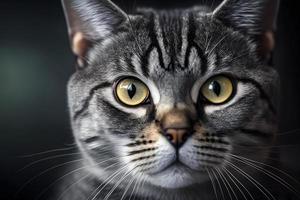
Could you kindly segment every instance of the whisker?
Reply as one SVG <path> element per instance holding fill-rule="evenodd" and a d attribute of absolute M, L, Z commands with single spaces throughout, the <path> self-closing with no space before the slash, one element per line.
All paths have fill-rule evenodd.
<path fill-rule="evenodd" d="M 129 200 L 131 200 L 132 197 L 135 191 L 138 181 L 138 179 L 141 175 L 136 179 L 136 181 L 133 188 L 129 198 Z"/>
<path fill-rule="evenodd" d="M 92 175 L 89 173 L 88 173 L 82 177 L 78 180 L 70 185 L 58 196 L 57 200 L 58 200 L 62 199 L 67 192 L 74 186 L 90 176 Z M 36 200 L 40 199 L 38 198 L 36 199 L 34 200 Z M 41 194 L 40 198 L 42 196 Z"/>
<path fill-rule="evenodd" d="M 209 178 L 211 181 L 214 192 L 215 195 L 217 200 L 219 200 L 219 198 L 217 194 L 216 186 L 211 174 L 212 173 L 210 173 L 208 168 L 206 168 L 206 170 L 209 176 Z"/>
<path fill-rule="evenodd" d="M 45 170 L 38 174 L 34 176 L 25 182 L 16 193 L 15 196 L 17 197 L 23 189 L 33 181 L 43 175 L 57 168 L 70 164 L 82 161 L 84 159 L 76 159 L 78 160 L 74 160 L 70 161 L 57 165 L 54 166 Z"/>
<path fill-rule="evenodd" d="M 211 52 L 209 52 L 207 57 L 209 57 L 212 53 L 221 43 L 226 37 L 227 37 L 229 36 L 226 34 L 223 36 L 222 37 L 210 51 Z"/>
<path fill-rule="evenodd" d="M 277 168 L 273 166 L 260 162 L 247 158 L 241 156 L 233 155 L 235 154 L 230 154 L 231 156 L 236 157 L 238 158 L 247 160 L 247 161 L 262 165 L 263 166 L 268 167 L 280 173 L 281 173 L 289 178 L 299 185 L 300 185 L 300 184 L 299 180 L 296 179 L 289 174 L 284 171 Z"/>
<path fill-rule="evenodd" d="M 123 171 L 127 171 L 126 170 L 128 164 L 124 166 L 117 170 L 112 174 L 97 187 L 91 194 L 87 199 L 88 200 L 91 198 L 93 198 L 90 200 L 95 200 L 96 197 L 97 199 L 97 197 L 106 186 L 116 177 Z"/>
<path fill-rule="evenodd" d="M 213 36 L 211 36 L 207 43 L 205 50 L 205 53 L 207 53 L 211 43 L 212 37 Z"/>
<path fill-rule="evenodd" d="M 112 188 L 104 198 L 103 200 L 108 200 L 108 199 L 115 190 L 122 182 L 124 180 L 131 174 L 132 174 L 135 169 L 134 167 L 133 169 L 125 173 L 121 179 L 120 177 L 120 179 Z"/>
<path fill-rule="evenodd" d="M 276 181 L 285 187 L 296 195 L 300 198 L 300 197 L 299 193 L 298 193 L 296 188 L 290 185 L 290 184 L 280 177 L 273 173 L 264 169 L 264 168 L 257 166 L 250 162 L 244 161 L 244 160 L 232 157 L 233 159 L 237 160 L 242 163 L 255 169 L 263 173 L 272 179 Z"/>
<path fill-rule="evenodd" d="M 220 190 L 221 191 L 222 199 L 225 200 L 225 198 L 224 194 L 223 189 L 216 174 L 215 175 L 214 169 L 212 169 L 212 173 L 215 178 L 215 180 L 216 180 Z"/>
<path fill-rule="evenodd" d="M 28 168 L 38 163 L 49 160 L 57 158 L 65 157 L 69 156 L 78 155 L 82 154 L 79 152 L 77 153 L 72 153 L 59 155 L 51 156 L 35 161 L 31 163 L 30 163 L 22 168 L 15 173 L 19 173 Z"/>
<path fill-rule="evenodd" d="M 222 172 L 217 168 L 215 169 L 221 180 L 227 191 L 227 193 L 230 198 L 230 200 L 233 200 L 231 194 L 231 193 L 228 188 L 227 186 L 228 182 L 224 180 L 226 180 L 226 179 L 222 174 Z"/>
<path fill-rule="evenodd" d="M 247 52 L 243 52 L 239 55 L 231 59 L 231 62 L 235 62 L 236 60 L 248 55 L 249 55 L 249 52 L 245 51 Z"/>
<path fill-rule="evenodd" d="M 45 151 L 32 154 L 19 156 L 19 157 L 24 158 L 32 157 L 46 154 L 51 153 L 63 151 L 69 151 L 67 150 L 77 149 L 77 146 L 75 146 L 71 147 L 63 148 L 53 149 Z"/>
<path fill-rule="evenodd" d="M 62 154 L 55 155 L 40 159 L 36 161 L 33 161 L 33 162 L 26 165 L 22 168 L 17 171 L 16 173 L 19 173 L 32 166 L 41 162 L 51 160 L 57 158 L 67 157 L 68 156 L 79 155 L 83 154 L 81 152 L 77 152 L 75 153 Z M 101 151 L 104 153 L 109 150 L 111 149 L 109 148 L 101 148 Z M 73 147 L 76 148 L 78 147 Z"/>
<path fill-rule="evenodd" d="M 123 200 L 126 195 L 126 194 L 131 186 L 135 179 L 133 177 L 131 180 L 127 185 L 122 195 L 120 200 Z"/>
<path fill-rule="evenodd" d="M 223 174 L 222 174 L 225 180 L 229 186 L 232 192 L 235 197 L 236 200 L 238 200 L 237 196 L 231 185 L 228 180 L 227 180 L 225 175 Z M 238 187 L 237 185 L 231 178 L 227 173 L 226 170 L 225 172 L 223 168 L 224 173 L 228 176 L 231 181 L 232 183 L 233 181 L 233 183 L 238 189 L 240 191 L 239 185 Z"/>
<path fill-rule="evenodd" d="M 146 177 L 144 177 L 142 181 L 141 188 L 143 188 L 146 181 Z"/>
<path fill-rule="evenodd" d="M 139 181 L 139 183 L 137 187 L 136 191 L 139 191 L 140 188 L 143 188 L 145 181 L 146 177 L 144 176 L 143 178 L 143 172 L 142 174 L 141 172 L 140 177 L 137 178 L 142 180 Z M 137 193 L 135 193 L 134 198 L 133 200 L 135 200 L 137 195 Z"/>
<path fill-rule="evenodd" d="M 54 181 L 38 195 L 37 198 L 38 199 L 45 193 L 53 186 L 57 183 L 62 180 L 66 177 L 80 171 L 85 169 L 90 166 L 85 166 L 85 165 L 81 167 L 80 167 L 69 172 L 60 177 Z M 120 158 L 110 158 L 108 159 L 107 159 L 103 161 L 96 163 L 93 165 L 91 166 L 97 166 L 103 163 L 113 160 L 117 160 Z M 106 169 L 112 167 L 118 164 L 119 163 L 115 163 L 111 165 L 104 169 Z"/>
<path fill-rule="evenodd" d="M 226 161 L 229 166 L 231 166 L 232 169 L 234 169 L 240 174 L 244 177 L 250 182 L 259 190 L 260 190 L 265 197 L 270 200 L 270 196 L 273 200 L 276 200 L 276 198 L 271 194 L 269 190 L 264 187 L 263 185 L 253 178 L 247 173 L 245 172 L 241 169 L 232 163 L 228 161 Z"/>
<path fill-rule="evenodd" d="M 245 190 L 252 200 L 256 200 L 254 198 L 248 189 L 244 186 L 240 180 L 233 175 L 230 171 L 225 168 L 227 167 L 223 167 L 223 169 L 224 171 L 231 180 L 235 185 L 243 196 L 245 200 L 246 198 L 247 200 L 247 198 L 244 193 L 241 189 L 235 182 L 235 181 Z"/>

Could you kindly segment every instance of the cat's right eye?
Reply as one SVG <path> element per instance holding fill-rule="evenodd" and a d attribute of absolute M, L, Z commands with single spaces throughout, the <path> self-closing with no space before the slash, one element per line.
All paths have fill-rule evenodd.
<path fill-rule="evenodd" d="M 144 103 L 148 100 L 150 93 L 150 92 L 147 86 L 141 81 L 135 78 L 126 78 L 122 79 L 118 82 L 117 83 L 115 87 L 115 95 L 118 101 L 127 106 L 129 106 L 133 107 L 138 106 Z"/>

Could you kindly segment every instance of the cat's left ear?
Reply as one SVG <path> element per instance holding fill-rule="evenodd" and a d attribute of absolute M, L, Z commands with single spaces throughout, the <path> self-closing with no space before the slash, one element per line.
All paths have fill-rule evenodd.
<path fill-rule="evenodd" d="M 112 35 L 119 31 L 128 19 L 126 14 L 122 10 L 109 0 L 62 0 L 65 15 L 68 26 L 68 30 L 70 39 L 71 46 L 74 54 L 78 57 L 78 64 L 83 65 L 85 57 L 95 42 L 103 40 L 108 38 Z"/>
<path fill-rule="evenodd" d="M 279 5 L 279 0 L 225 0 L 213 11 L 213 16 L 217 18 L 227 25 L 250 36 L 250 37 L 258 42 L 258 52 L 260 56 L 264 59 L 268 59 L 275 46 L 274 33 L 276 29 L 276 23 Z"/>

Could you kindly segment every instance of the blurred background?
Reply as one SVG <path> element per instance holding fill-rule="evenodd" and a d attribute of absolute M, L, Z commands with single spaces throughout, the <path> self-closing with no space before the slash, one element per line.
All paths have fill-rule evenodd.
<path fill-rule="evenodd" d="M 61 167 L 41 173 L 52 167 L 71 160 L 69 155 L 57 157 L 57 155 L 70 154 L 74 152 L 71 148 L 73 143 L 68 116 L 66 93 L 66 85 L 69 77 L 74 71 L 73 65 L 74 59 L 70 51 L 63 12 L 59 0 L 28 1 L 15 0 L 1 1 L 0 6 L 0 191 L 0 199 L 13 199 L 15 195 L 20 199 L 34 199 L 58 177 L 61 176 Z M 275 53 L 275 60 L 276 66 L 281 76 L 280 115 L 280 134 L 277 144 L 283 155 L 283 163 L 291 175 L 299 177 L 300 165 L 300 86 L 299 82 L 300 78 L 300 1 L 294 1 L 282 0 L 279 15 L 277 39 L 277 45 Z M 186 7 L 197 4 L 202 0 L 114 0 L 124 10 L 130 11 L 133 7 L 141 5 L 159 8 Z M 62 148 L 68 148 L 63 151 L 51 152 L 41 155 L 30 155 L 40 152 Z M 204 0 L 209 5 L 213 4 L 213 0 Z M 48 190 L 44 195 L 46 200 Z"/>

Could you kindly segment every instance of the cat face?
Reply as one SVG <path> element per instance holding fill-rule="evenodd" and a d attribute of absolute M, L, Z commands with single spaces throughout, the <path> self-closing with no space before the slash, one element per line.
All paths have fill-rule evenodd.
<path fill-rule="evenodd" d="M 204 7 L 183 10 L 159 11 L 148 9 L 140 10 L 137 14 L 128 16 L 109 1 L 66 1 L 64 10 L 69 11 L 73 8 L 71 17 L 67 15 L 73 50 L 78 57 L 79 68 L 71 78 L 68 87 L 69 105 L 75 139 L 92 172 L 103 180 L 116 173 L 115 178 L 110 180 L 114 183 L 123 179 L 125 184 L 129 179 L 123 177 L 133 177 L 147 187 L 171 189 L 188 187 L 197 184 L 205 183 L 216 171 L 227 167 L 230 172 L 236 167 L 243 168 L 242 164 L 236 161 L 236 155 L 264 162 L 269 154 L 268 148 L 261 148 L 272 144 L 276 127 L 275 99 L 277 90 L 278 76 L 273 68 L 265 64 L 264 59 L 267 58 L 272 48 L 272 39 L 264 33 L 272 34 L 273 26 L 261 28 L 262 23 L 255 21 L 260 14 L 253 10 L 256 18 L 251 21 L 248 16 L 243 16 L 243 1 L 239 1 L 240 7 L 227 0 L 214 11 Z M 262 10 L 265 1 L 249 1 L 247 5 L 251 13 L 251 2 L 256 6 L 260 2 Z"/>

